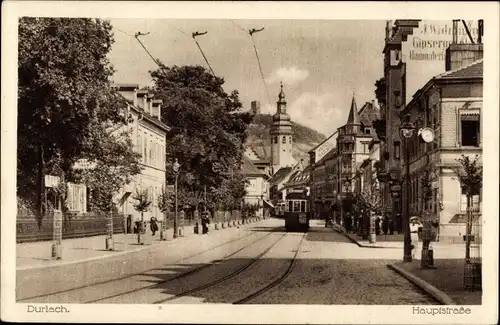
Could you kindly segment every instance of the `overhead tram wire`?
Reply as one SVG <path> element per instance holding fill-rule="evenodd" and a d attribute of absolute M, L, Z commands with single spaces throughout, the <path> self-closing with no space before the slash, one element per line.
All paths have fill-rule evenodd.
<path fill-rule="evenodd" d="M 140 41 L 139 36 L 145 36 L 149 34 L 149 32 L 147 33 L 136 32 L 134 36 L 135 38 L 147 53 L 152 60 L 157 64 L 160 69 L 162 69 L 162 67 L 161 65 L 152 55 L 142 42 Z"/>
<path fill-rule="evenodd" d="M 269 92 L 265 79 L 263 72 L 262 65 L 260 60 L 255 42 L 253 36 L 254 33 L 256 33 L 260 32 L 264 30 L 264 27 L 260 28 L 262 29 L 253 29 L 249 30 L 249 34 L 252 41 L 252 42 L 257 60 L 261 76 L 264 86 L 266 93 L 267 98 L 269 103 L 271 104 L 270 95 L 269 97 Z"/>
<path fill-rule="evenodd" d="M 210 70 L 213 76 L 216 77 L 216 76 L 209 62 L 196 38 L 198 36 L 206 35 L 208 32 L 206 31 L 204 32 L 196 32 L 192 33 L 192 37 L 201 53 Z"/>
<path fill-rule="evenodd" d="M 231 23 L 241 30 L 246 33 L 248 32 L 251 38 L 258 64 L 260 73 L 264 86 L 268 102 L 271 103 L 269 92 L 265 79 L 263 72 L 262 65 L 260 59 L 253 36 L 254 33 L 256 33 L 260 32 L 264 30 L 264 26 L 260 29 L 256 29 L 254 28 L 250 30 L 247 30 L 242 27 L 236 23 L 232 20 L 231 19 Z"/>

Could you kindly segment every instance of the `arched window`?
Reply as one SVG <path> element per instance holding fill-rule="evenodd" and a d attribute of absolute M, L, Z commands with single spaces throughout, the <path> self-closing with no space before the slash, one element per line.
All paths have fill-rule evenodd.
<path fill-rule="evenodd" d="M 278 143 L 278 138 L 276 135 L 273 139 L 274 143 Z"/>
<path fill-rule="evenodd" d="M 282 144 L 286 144 L 286 138 L 284 135 L 282 138 Z"/>
<path fill-rule="evenodd" d="M 289 139 L 289 143 L 292 144 L 292 136 L 290 136 Z"/>

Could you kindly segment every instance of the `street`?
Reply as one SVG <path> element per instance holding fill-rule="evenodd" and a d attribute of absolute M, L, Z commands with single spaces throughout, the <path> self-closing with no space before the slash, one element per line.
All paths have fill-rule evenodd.
<path fill-rule="evenodd" d="M 156 260 L 154 269 L 126 277 L 55 294 L 18 301 L 24 303 L 70 303 L 181 304 L 215 303 L 234 304 L 376 304 L 380 305 L 437 304 L 434 300 L 385 265 L 401 258 L 402 251 L 398 249 L 379 249 L 359 247 L 331 228 L 324 228 L 324 221 L 312 221 L 309 233 L 285 233 L 283 220 L 273 219 L 263 224 L 256 224 L 242 231 L 239 238 L 207 250 L 200 245 L 198 253 L 187 257 L 178 263 L 162 263 L 167 257 L 165 252 L 156 250 L 147 258 Z M 131 263 L 124 254 L 124 262 Z"/>

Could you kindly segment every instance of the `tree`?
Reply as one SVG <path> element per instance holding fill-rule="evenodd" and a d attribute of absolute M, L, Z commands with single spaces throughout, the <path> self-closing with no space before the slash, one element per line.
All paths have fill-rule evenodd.
<path fill-rule="evenodd" d="M 138 227 L 138 242 L 143 245 L 143 239 L 142 235 L 145 231 L 144 226 L 144 212 L 150 211 L 149 210 L 152 203 L 149 199 L 147 189 L 142 190 L 138 189 L 137 188 L 136 193 L 133 197 L 133 199 L 137 201 L 133 205 L 136 210 L 137 211 L 141 213 L 141 220 Z"/>
<path fill-rule="evenodd" d="M 122 113 L 126 105 L 125 100 L 112 89 L 110 78 L 114 71 L 108 60 L 108 54 L 114 41 L 110 23 L 101 19 L 79 18 L 44 18 L 22 17 L 19 24 L 18 99 L 18 195 L 31 200 L 36 200 L 34 193 L 38 196 L 38 210 L 42 209 L 42 186 L 41 181 L 44 174 L 55 174 L 65 178 L 77 160 L 93 153 L 99 148 L 113 147 L 111 140 L 99 141 L 107 138 L 101 133 L 112 125 L 124 124 L 126 117 Z M 129 153 L 130 146 L 121 146 L 119 151 L 110 150 L 120 155 Z"/>
<path fill-rule="evenodd" d="M 468 264 L 470 261 L 470 252 L 472 229 L 472 219 L 473 201 L 473 197 L 480 194 L 482 187 L 482 174 L 483 170 L 480 164 L 480 160 L 478 155 L 475 156 L 473 161 L 469 156 L 463 155 L 458 160 L 461 167 L 455 168 L 461 188 L 466 195 L 467 199 L 467 212 L 466 235 L 466 254 L 465 258 Z"/>
<path fill-rule="evenodd" d="M 162 99 L 165 104 L 162 110 L 162 117 L 171 127 L 171 132 L 166 145 L 170 149 L 167 153 L 167 160 L 173 162 L 177 158 L 182 167 L 179 176 L 179 188 L 190 197 L 181 198 L 192 206 L 196 206 L 203 201 L 205 187 L 209 190 L 212 197 L 221 196 L 214 190 L 229 186 L 230 171 L 233 167 L 239 165 L 244 151 L 243 145 L 247 136 L 247 128 L 252 120 L 252 114 L 242 111 L 242 104 L 239 99 L 237 91 L 233 91 L 229 94 L 223 90 L 224 79 L 214 76 L 201 66 L 180 66 L 167 67 L 160 63 L 160 68 L 151 72 L 155 86 L 153 90 L 156 98 Z M 171 182 L 174 176 L 171 172 L 169 176 Z"/>
<path fill-rule="evenodd" d="M 375 224 L 376 220 L 376 215 L 380 215 L 382 211 L 382 200 L 379 191 L 375 188 L 362 191 L 358 195 L 358 203 L 360 207 L 365 213 L 363 213 L 363 217 L 364 225 L 363 234 L 366 234 L 369 227 L 369 237 L 370 243 L 374 243 L 376 240 Z"/>
<path fill-rule="evenodd" d="M 376 88 L 375 91 L 375 95 L 378 102 L 381 107 L 384 107 L 386 104 L 386 81 L 384 77 L 383 77 L 379 79 L 374 84 Z"/>

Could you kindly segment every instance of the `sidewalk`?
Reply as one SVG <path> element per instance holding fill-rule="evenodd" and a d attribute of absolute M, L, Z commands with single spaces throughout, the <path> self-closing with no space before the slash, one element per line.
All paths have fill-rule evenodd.
<path fill-rule="evenodd" d="M 435 269 L 422 269 L 420 266 L 420 260 L 414 260 L 410 263 L 399 262 L 389 266 L 394 270 L 404 276 L 409 280 L 438 299 L 444 304 L 469 305 L 481 305 L 482 301 L 482 291 L 468 291 L 464 289 L 464 258 L 459 259 L 437 259 L 434 261 Z"/>
<path fill-rule="evenodd" d="M 169 233 L 168 241 L 153 241 L 145 245 L 128 245 L 126 250 L 118 252 L 109 252 L 104 250 L 105 244 L 104 236 L 89 238 L 63 240 L 63 259 L 58 261 L 47 260 L 51 250 L 51 243 L 18 244 L 18 253 L 23 253 L 25 257 L 20 256 L 24 261 L 24 266 L 18 266 L 16 273 L 16 300 L 23 300 L 39 296 L 56 293 L 127 277 L 149 270 L 177 263 L 189 257 L 236 240 L 252 232 L 255 227 L 275 228 L 281 224 L 280 220 L 269 218 L 263 220 L 220 230 L 214 230 L 215 223 L 211 225 L 208 235 L 195 235 L 193 229 L 185 228 L 185 236 L 172 240 L 172 232 Z M 26 257 L 29 251 L 30 256 Z"/>
<path fill-rule="evenodd" d="M 466 291 L 464 288 L 464 270 L 465 244 L 454 244 L 437 242 L 433 243 L 433 251 L 435 268 L 431 269 L 421 269 L 421 242 L 417 242 L 413 261 L 409 263 L 399 262 L 388 266 L 406 278 L 411 282 L 425 291 L 443 304 L 448 305 L 480 305 L 482 301 L 482 291 Z M 363 248 L 390 248 L 403 250 L 403 241 L 383 241 L 384 236 L 377 236 L 377 242 L 372 244 L 365 240 L 360 240 L 358 236 L 346 233 L 344 229 L 338 225 L 334 225 L 334 230 L 343 234 L 354 243 Z"/>
<path fill-rule="evenodd" d="M 167 241 L 160 241 L 160 235 L 158 231 L 154 238 L 148 228 L 145 237 L 144 245 L 137 244 L 137 234 L 114 234 L 114 251 L 107 251 L 105 248 L 106 235 L 81 238 L 71 239 L 66 239 L 62 241 L 62 260 L 53 260 L 51 257 L 52 241 L 48 241 L 16 244 L 16 269 L 19 270 L 68 264 L 100 259 L 150 249 L 156 246 L 166 244 L 173 240 L 173 229 L 167 229 Z M 175 240 L 182 240 L 186 237 L 198 236 L 194 232 L 194 226 L 184 227 L 184 236 Z M 227 229 L 237 228 L 233 226 L 229 228 L 222 229 L 220 223 L 218 226 L 219 230 L 215 230 L 215 224 L 210 224 L 209 236 Z"/>
<path fill-rule="evenodd" d="M 403 249 L 404 245 L 402 235 L 392 235 L 396 237 L 388 240 L 384 240 L 384 235 L 376 236 L 376 243 L 369 243 L 369 241 L 360 239 L 360 237 L 354 234 L 348 234 L 340 225 L 334 225 L 334 230 L 335 230 L 341 233 L 354 243 L 360 247 L 367 248 Z M 434 258 L 440 259 L 447 258 L 456 259 L 464 258 L 465 254 L 465 244 L 455 244 L 439 242 L 433 242 Z M 416 247 L 416 257 L 419 258 L 422 243 L 418 242 L 416 243 L 412 242 Z M 400 241 L 396 239 L 401 237 Z M 386 237 L 392 236 L 390 235 Z"/>

